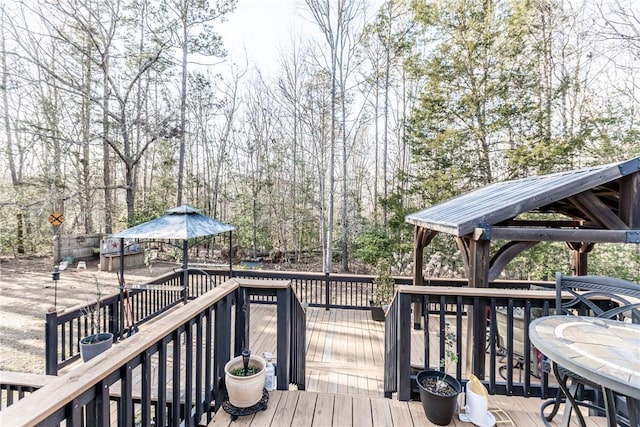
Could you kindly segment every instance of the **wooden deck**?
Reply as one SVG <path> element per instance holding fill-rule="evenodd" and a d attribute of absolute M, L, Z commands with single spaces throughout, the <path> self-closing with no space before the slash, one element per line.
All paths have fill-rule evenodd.
<path fill-rule="evenodd" d="M 209 426 L 229 425 L 242 426 L 433 426 L 426 418 L 420 402 L 401 402 L 395 399 L 385 399 L 383 393 L 384 323 L 371 320 L 369 311 L 309 308 L 307 312 L 307 374 L 306 391 L 271 391 L 268 409 L 257 414 L 238 418 L 233 424 L 230 416 L 221 409 L 215 416 Z M 501 396 L 489 396 L 489 407 L 496 417 L 498 426 L 537 427 L 541 425 L 539 410 L 542 399 Z M 264 305 L 252 305 L 251 330 L 251 351 L 257 354 L 267 351 L 275 354 L 275 334 L 276 328 L 275 307 Z M 587 417 L 589 426 L 605 426 L 607 421 L 602 417 Z M 473 426 L 455 417 L 450 426 Z M 422 331 L 414 331 L 416 340 L 423 339 Z M 561 411 L 556 417 L 556 421 L 562 419 Z M 420 357 L 420 351 L 414 353 L 416 358 Z"/>

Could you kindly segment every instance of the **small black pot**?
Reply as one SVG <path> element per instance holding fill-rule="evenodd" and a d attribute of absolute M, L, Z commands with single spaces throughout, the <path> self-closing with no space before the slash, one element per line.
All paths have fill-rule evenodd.
<path fill-rule="evenodd" d="M 372 319 L 375 321 L 384 321 L 385 319 L 385 313 L 382 307 L 380 306 L 376 306 L 372 305 L 370 306 Z"/>
<path fill-rule="evenodd" d="M 462 389 L 461 384 L 453 377 L 436 370 L 428 370 L 417 373 L 416 380 L 420 395 L 420 399 L 427 418 L 433 423 L 439 425 L 446 425 L 450 423 L 455 413 L 457 405 L 457 399 Z M 428 389 L 423 386 L 422 381 L 429 378 L 442 379 L 455 390 L 455 394 L 448 396 L 437 394 Z"/>

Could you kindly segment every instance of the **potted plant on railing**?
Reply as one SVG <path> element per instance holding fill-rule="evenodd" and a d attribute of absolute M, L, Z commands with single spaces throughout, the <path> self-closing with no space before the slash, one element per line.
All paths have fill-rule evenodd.
<path fill-rule="evenodd" d="M 227 391 L 229 403 L 236 408 L 249 408 L 259 404 L 262 400 L 265 387 L 266 369 L 266 361 L 261 357 L 251 354 L 249 350 L 244 350 L 241 355 L 234 358 L 227 362 L 224 369 L 225 373 L 225 386 Z"/>
<path fill-rule="evenodd" d="M 445 332 L 445 357 L 441 360 L 440 365 L 444 370 L 444 372 L 437 370 L 427 370 L 419 372 L 416 377 L 420 395 L 420 399 L 427 418 L 433 423 L 439 425 L 445 425 L 449 424 L 455 414 L 457 403 L 457 399 L 462 389 L 461 385 L 457 379 L 447 373 L 449 366 L 453 363 L 457 363 L 458 356 L 454 349 L 456 341 L 456 336 L 451 330 L 451 325 L 447 322 Z"/>
<path fill-rule="evenodd" d="M 84 363 L 112 347 L 114 335 L 109 332 L 101 332 L 102 321 L 101 300 L 101 294 L 100 285 L 96 277 L 95 279 L 96 287 L 96 301 L 95 305 L 88 305 L 82 310 L 86 318 L 88 318 L 90 323 L 90 334 L 80 340 L 79 344 L 80 354 Z"/>
<path fill-rule="evenodd" d="M 390 271 L 389 261 L 383 260 L 378 263 L 378 274 L 374 281 L 374 288 L 370 302 L 371 315 L 373 320 L 378 321 L 385 321 L 385 313 L 393 298 L 394 292 L 394 285 L 395 283 Z"/>

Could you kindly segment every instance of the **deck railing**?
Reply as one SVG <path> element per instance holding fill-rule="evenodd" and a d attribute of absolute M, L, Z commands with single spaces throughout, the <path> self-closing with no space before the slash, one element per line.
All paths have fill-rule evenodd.
<path fill-rule="evenodd" d="M 121 425 L 148 424 L 197 426 L 204 419 L 210 420 L 211 411 L 219 407 L 222 399 L 222 383 L 224 364 L 231 358 L 232 336 L 236 356 L 249 343 L 248 328 L 250 305 L 244 304 L 245 298 L 255 294 L 275 295 L 278 313 L 277 337 L 278 343 L 278 389 L 287 389 L 291 382 L 304 389 L 304 347 L 298 348 L 292 341 L 305 342 L 305 313 L 287 281 L 260 281 L 232 279 L 156 321 L 151 328 L 144 328 L 132 337 L 116 344 L 109 350 L 70 372 L 55 378 L 45 386 L 0 412 L 0 425 L 55 425 L 64 421 L 68 425 L 110 425 L 112 415 Z"/>
<path fill-rule="evenodd" d="M 19 373 L 7 371 L 0 371 L 0 411 L 12 405 L 18 401 L 30 395 L 30 394 L 43 387 L 56 378 L 55 376 L 51 376 L 28 373 Z"/>
<path fill-rule="evenodd" d="M 241 279 L 286 280 L 291 282 L 298 299 L 305 305 L 316 307 L 335 308 L 367 309 L 375 287 L 374 276 L 359 275 L 264 271 L 260 270 L 235 270 L 233 276 Z M 156 317 L 186 300 L 192 300 L 214 288 L 229 279 L 229 270 L 216 268 L 207 269 L 189 268 L 187 298 L 183 293 L 183 277 L 181 268 L 140 285 L 129 286 L 129 299 L 132 308 L 135 325 L 140 325 Z M 62 313 L 53 312 L 46 315 L 45 340 L 45 374 L 56 375 L 59 370 L 79 359 L 78 340 L 89 334 L 92 314 L 97 303 L 74 307 Z M 102 299 L 100 306 L 102 323 L 101 330 L 113 333 L 116 341 L 128 335 L 129 325 L 123 323 L 122 305 L 120 294 Z M 467 284 L 466 280 L 458 279 L 425 279 L 425 282 L 435 286 L 448 286 L 461 287 Z M 511 281 L 494 282 L 492 286 L 526 289 L 534 282 Z M 251 302 L 273 303 L 276 296 L 260 294 L 252 296 Z M 405 277 L 394 277 L 397 285 L 412 285 L 412 279 Z"/>
<path fill-rule="evenodd" d="M 121 294 L 118 294 L 101 299 L 99 306 L 97 302 L 84 305 L 79 305 L 61 312 L 50 312 L 46 314 L 45 337 L 45 373 L 49 375 L 56 375 L 61 369 L 80 358 L 78 343 L 81 338 L 91 333 L 93 321 L 97 318 L 101 318 L 100 331 L 114 333 L 114 342 L 127 335 L 130 325 L 120 323 L 124 316 L 122 312 Z M 151 320 L 179 304 L 183 301 L 182 292 L 182 279 L 178 273 L 171 273 L 150 281 L 141 287 L 128 289 L 128 297 L 132 310 L 134 325 L 140 325 Z"/>
<path fill-rule="evenodd" d="M 441 361 L 445 356 L 445 329 L 453 326 L 457 339 L 456 352 L 459 356 L 454 372 L 448 372 L 464 384 L 470 372 L 483 380 L 491 394 L 546 398 L 558 388 L 549 384 L 548 374 L 537 368 L 544 360 L 533 360 L 537 352 L 532 350 L 528 335 L 528 328 L 535 315 L 547 315 L 554 303 L 555 292 L 547 290 L 526 290 L 459 288 L 426 286 L 422 287 L 400 286 L 386 316 L 385 322 L 385 374 L 384 389 L 386 397 L 397 391 L 399 400 L 411 399 L 412 371 L 412 348 L 419 344 L 411 342 L 411 306 L 416 303 L 422 306 L 422 327 L 424 331 L 424 347 L 418 350 L 423 353 L 423 365 L 417 366 L 413 361 L 413 369 L 440 369 Z M 507 336 L 500 336 L 497 315 L 500 308 L 506 315 L 506 324 L 501 329 Z M 514 337 L 519 334 L 525 347 L 516 355 Z M 466 342 L 467 354 L 462 354 L 462 341 Z M 515 313 L 523 313 L 517 324 Z"/>

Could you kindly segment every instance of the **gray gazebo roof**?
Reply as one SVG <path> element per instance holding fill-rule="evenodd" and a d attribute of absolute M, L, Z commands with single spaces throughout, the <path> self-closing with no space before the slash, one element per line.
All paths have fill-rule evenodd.
<path fill-rule="evenodd" d="M 235 230 L 235 227 L 200 214 L 200 210 L 187 205 L 183 205 L 166 211 L 166 215 L 128 229 L 113 235 L 114 238 L 160 239 L 187 240 L 188 239 L 219 234 Z"/>
<path fill-rule="evenodd" d="M 624 176 L 640 171 L 640 157 L 626 161 L 552 174 L 496 183 L 446 201 L 407 216 L 405 221 L 417 226 L 451 234 L 458 237 L 471 233 L 480 224 L 494 225 L 528 211 L 557 212 L 575 218 L 580 218 L 582 213 L 562 200 L 591 189 L 594 190 Z"/>

